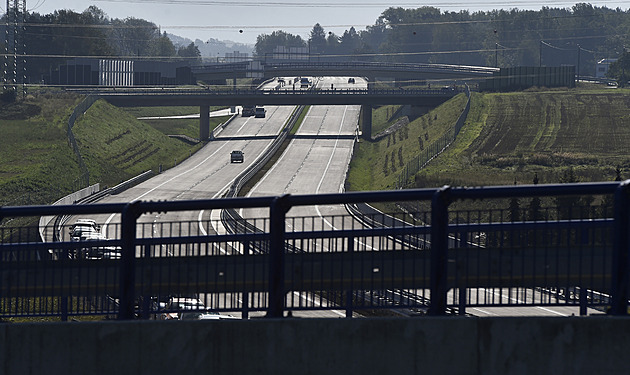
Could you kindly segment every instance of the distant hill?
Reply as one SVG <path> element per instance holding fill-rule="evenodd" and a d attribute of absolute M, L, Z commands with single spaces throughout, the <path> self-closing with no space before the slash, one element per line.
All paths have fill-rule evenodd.
<path fill-rule="evenodd" d="M 235 52 L 246 53 L 251 56 L 254 50 L 254 45 L 239 43 L 231 41 L 222 41 L 217 39 L 211 38 L 204 42 L 203 40 L 197 39 L 195 41 L 172 34 L 166 34 L 176 47 L 183 46 L 188 46 L 192 41 L 198 48 L 202 57 L 209 57 L 213 58 L 220 57 L 224 57 L 227 52 Z"/>

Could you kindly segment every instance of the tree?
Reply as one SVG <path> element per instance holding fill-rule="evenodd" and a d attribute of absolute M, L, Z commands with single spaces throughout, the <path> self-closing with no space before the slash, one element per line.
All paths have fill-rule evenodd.
<path fill-rule="evenodd" d="M 165 32 L 160 37 L 153 41 L 150 54 L 153 56 L 162 57 L 171 57 L 176 55 L 176 49 L 172 42 Z M 196 53 L 199 53 L 198 48 Z"/>
<path fill-rule="evenodd" d="M 343 54 L 352 54 L 356 52 L 359 48 L 361 44 L 361 40 L 359 36 L 354 27 L 349 28 L 351 29 L 345 31 L 343 35 L 339 38 L 340 44 L 340 48 Z"/>
<path fill-rule="evenodd" d="M 624 52 L 622 56 L 615 62 L 611 64 L 607 73 L 607 77 L 614 79 L 617 81 L 619 87 L 626 87 L 630 78 L 630 52 Z"/>
<path fill-rule="evenodd" d="M 340 38 L 335 34 L 331 32 L 329 32 L 329 33 L 326 40 L 326 46 L 325 53 L 328 54 L 336 54 L 339 52 L 340 48 Z"/>
<path fill-rule="evenodd" d="M 192 61 L 200 61 L 200 58 L 201 54 L 197 46 L 192 42 L 186 47 L 180 47 L 178 50 L 177 55 L 181 57 L 186 58 Z"/>
<path fill-rule="evenodd" d="M 130 17 L 123 20 L 116 19 L 112 21 L 113 29 L 111 36 L 112 42 L 116 49 L 118 54 L 122 56 L 148 56 L 150 53 L 151 42 L 160 37 L 159 29 L 156 25 L 146 20 Z"/>
<path fill-rule="evenodd" d="M 283 46 L 287 48 L 296 47 L 306 47 L 306 43 L 300 36 L 291 34 L 280 30 L 272 32 L 271 34 L 262 34 L 258 36 L 255 46 L 255 54 L 259 57 L 264 57 L 268 54 L 272 54 L 277 46 Z"/>
<path fill-rule="evenodd" d="M 316 23 L 311 31 L 309 35 L 309 53 L 324 53 L 326 48 L 327 41 L 326 40 L 326 35 L 324 30 L 322 26 L 318 23 Z"/>

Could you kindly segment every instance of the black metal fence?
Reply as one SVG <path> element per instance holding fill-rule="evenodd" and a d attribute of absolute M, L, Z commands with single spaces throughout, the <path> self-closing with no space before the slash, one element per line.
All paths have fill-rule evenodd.
<path fill-rule="evenodd" d="M 7 228 L 14 231 L 11 242 L 0 243 L 0 317 L 41 316 L 107 316 L 125 319 L 163 317 L 174 310 L 167 302 L 177 296 L 197 300 L 213 312 L 245 318 L 257 316 L 277 317 L 309 311 L 347 316 L 366 315 L 469 314 L 483 308 L 510 308 L 563 307 L 584 315 L 600 310 L 620 316 L 628 312 L 628 206 L 628 183 L 606 183 L 400 190 L 396 191 L 183 201 L 53 206 L 0 207 L 0 218 L 59 215 L 73 219 L 56 227 L 45 228 L 44 232 L 59 231 L 61 242 L 41 242 L 33 238 L 40 228 Z M 100 225 L 97 236 L 71 241 L 68 228 L 78 218 L 92 218 Z M 405 214 L 382 214 L 395 203 Z M 189 213 L 190 220 L 169 219 L 170 215 Z M 230 215 L 209 214 L 230 208 Z M 382 205 L 380 212 L 366 204 Z"/>

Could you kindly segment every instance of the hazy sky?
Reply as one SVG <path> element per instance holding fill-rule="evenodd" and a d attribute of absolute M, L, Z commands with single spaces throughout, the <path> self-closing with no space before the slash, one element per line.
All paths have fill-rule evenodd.
<path fill-rule="evenodd" d="M 129 17 L 142 18 L 161 26 L 162 30 L 179 36 L 206 41 L 211 38 L 254 44 L 258 35 L 280 29 L 306 38 L 315 23 L 320 23 L 327 32 L 331 31 L 339 35 L 352 26 L 359 31 L 373 24 L 380 14 L 389 7 L 417 8 L 423 6 L 435 6 L 443 11 L 509 9 L 513 8 L 538 10 L 543 6 L 558 8 L 569 8 L 577 2 L 550 0 L 516 0 L 503 2 L 495 0 L 475 0 L 469 1 L 457 0 L 438 2 L 423 0 L 419 2 L 397 2 L 380 0 L 174 0 L 27 0 L 27 9 L 32 12 L 47 14 L 60 9 L 70 9 L 80 13 L 91 5 L 99 7 L 111 18 L 123 19 Z M 595 6 L 628 10 L 630 6 L 628 1 L 602 1 L 597 0 L 588 2 Z"/>

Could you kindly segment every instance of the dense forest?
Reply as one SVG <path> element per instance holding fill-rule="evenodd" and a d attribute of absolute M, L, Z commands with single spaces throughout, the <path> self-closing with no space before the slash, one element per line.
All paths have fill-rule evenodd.
<path fill-rule="evenodd" d="M 272 33 L 259 35 L 255 47 L 256 55 L 263 56 L 272 52 L 278 46 L 306 48 L 319 59 L 460 64 L 506 67 L 519 66 L 548 66 L 571 65 L 579 66 L 581 76 L 594 74 L 596 62 L 603 58 L 621 57 L 630 42 L 630 10 L 612 9 L 581 3 L 569 8 L 543 8 L 538 11 L 513 9 L 509 10 L 444 12 L 434 7 L 407 9 L 392 7 L 385 10 L 374 24 L 361 31 L 351 27 L 340 36 L 327 31 L 318 23 L 312 29 L 307 39 L 279 30 Z M 189 59 L 198 63 L 200 54 L 195 44 L 176 47 L 168 37 L 152 22 L 138 18 L 110 19 L 99 7 L 91 6 L 79 14 L 69 10 L 60 10 L 50 14 L 27 13 L 23 36 L 27 54 L 27 69 L 30 81 L 63 63 L 67 57 L 97 56 L 104 57 L 110 56 Z"/>
<path fill-rule="evenodd" d="M 596 63 L 599 59 L 621 57 L 626 46 L 630 46 L 630 12 L 582 3 L 566 9 L 544 7 L 538 11 L 512 9 L 474 12 L 442 12 L 436 7 L 423 7 L 415 9 L 391 8 L 384 11 L 374 24 L 361 31 L 351 28 L 339 36 L 324 30 L 318 23 L 312 28 L 308 40 L 281 31 L 257 37 L 256 50 L 259 55 L 268 54 L 275 45 L 307 47 L 321 58 L 418 63 L 442 63 L 506 67 L 519 66 L 550 66 L 571 65 L 580 66 L 580 75 L 594 75 Z"/>

